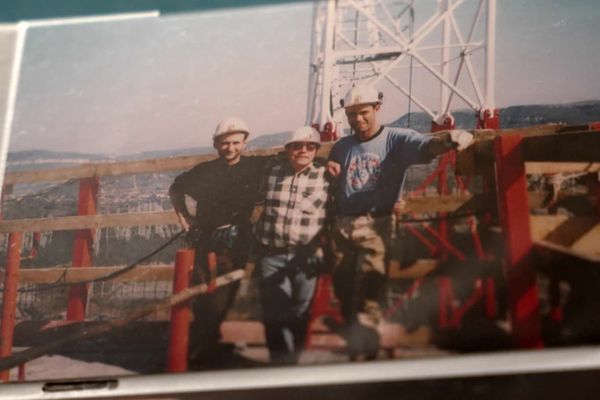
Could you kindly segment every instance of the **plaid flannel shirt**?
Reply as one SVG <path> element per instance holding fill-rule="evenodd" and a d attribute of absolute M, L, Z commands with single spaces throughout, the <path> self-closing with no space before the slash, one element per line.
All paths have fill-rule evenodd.
<path fill-rule="evenodd" d="M 256 231 L 257 237 L 262 245 L 278 248 L 293 247 L 306 244 L 317 235 L 325 223 L 327 198 L 329 187 L 329 182 L 325 175 L 326 171 L 324 167 L 315 162 L 310 166 L 299 172 L 295 173 L 287 161 L 274 165 L 269 171 L 264 186 L 265 201 L 263 214 L 257 224 Z"/>

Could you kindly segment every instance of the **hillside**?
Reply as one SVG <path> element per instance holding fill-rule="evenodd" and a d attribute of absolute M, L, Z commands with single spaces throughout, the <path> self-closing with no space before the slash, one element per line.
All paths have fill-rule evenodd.
<path fill-rule="evenodd" d="M 591 122 L 600 121 L 600 101 L 588 101 L 582 102 L 564 104 L 558 105 L 554 104 L 548 105 L 524 105 L 507 107 L 500 110 L 500 126 L 503 128 L 514 128 L 549 123 L 557 123 L 562 122 L 568 125 L 573 125 L 586 124 Z M 410 127 L 420 132 L 428 132 L 431 128 L 431 118 L 423 112 L 410 113 Z M 474 113 L 469 110 L 460 110 L 452 113 L 455 119 L 456 128 L 475 129 L 475 120 Z M 390 123 L 389 126 L 407 127 L 408 123 L 408 115 L 405 115 L 400 118 Z"/>

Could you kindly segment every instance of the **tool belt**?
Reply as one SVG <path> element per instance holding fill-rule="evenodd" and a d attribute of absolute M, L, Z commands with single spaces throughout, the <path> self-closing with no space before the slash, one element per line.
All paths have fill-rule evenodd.
<path fill-rule="evenodd" d="M 295 246 L 277 247 L 260 244 L 260 255 L 263 257 L 280 255 L 287 254 L 296 254 L 297 250 L 298 250 L 299 246 Z"/>
<path fill-rule="evenodd" d="M 198 227 L 192 227 L 188 232 L 186 236 L 186 244 L 190 247 L 195 248 L 201 246 L 205 246 L 209 249 L 215 251 L 226 249 L 231 251 L 240 235 L 238 225 L 228 224 L 216 227 L 210 235 Z"/>

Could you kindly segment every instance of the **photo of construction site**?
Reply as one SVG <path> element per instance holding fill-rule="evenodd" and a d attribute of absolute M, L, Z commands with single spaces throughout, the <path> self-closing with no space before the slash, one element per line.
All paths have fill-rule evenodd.
<path fill-rule="evenodd" d="M 173 5 L 166 1 L 146 6 L 95 2 L 79 6 L 0 8 L 0 104 L 1 140 L 0 286 L 1 296 L 0 381 L 4 383 L 173 373 L 357 364 L 423 359 L 448 360 L 465 355 L 571 348 L 600 343 L 600 85 L 596 67 L 600 59 L 600 8 L 593 0 L 506 2 L 491 0 L 318 0 L 278 2 Z"/>

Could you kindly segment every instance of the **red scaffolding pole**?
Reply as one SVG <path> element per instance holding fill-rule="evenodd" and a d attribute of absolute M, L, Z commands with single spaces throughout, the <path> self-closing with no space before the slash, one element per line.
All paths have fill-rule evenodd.
<path fill-rule="evenodd" d="M 85 267 L 90 267 L 92 264 L 92 259 L 94 231 L 90 229 L 83 229 L 76 232 L 73 250 L 72 266 L 76 268 Z M 99 185 L 99 177 L 80 179 L 78 211 L 78 215 L 91 215 L 96 214 L 96 204 Z M 84 284 L 71 287 L 69 291 L 66 319 L 71 320 L 80 321 L 85 319 L 87 299 L 88 285 Z"/>
<path fill-rule="evenodd" d="M 522 139 L 521 135 L 498 136 L 495 140 L 496 178 L 499 214 L 500 222 L 505 243 L 505 267 L 508 290 L 508 302 L 513 335 L 516 346 L 523 348 L 536 348 L 543 347 L 540 330 L 538 290 L 536 280 L 536 273 L 532 257 L 533 244 L 531 240 L 529 206 L 524 161 L 521 147 Z"/>
<path fill-rule="evenodd" d="M 167 360 L 167 372 L 183 372 L 187 371 L 187 357 L 189 342 L 189 326 L 191 319 L 190 301 L 172 307 L 171 312 L 169 342 Z M 179 293 L 189 287 L 190 279 L 194 264 L 195 251 L 192 249 L 181 249 L 176 251 L 176 259 L 173 280 L 173 294 Z"/>
<path fill-rule="evenodd" d="M 12 355 L 12 350 L 16 313 L 17 298 L 18 294 L 19 274 L 21 250 L 23 240 L 22 233 L 18 232 L 10 233 L 8 247 L 7 264 L 5 278 L 4 289 L 2 298 L 3 302 L 2 307 L 2 319 L 0 329 L 0 359 Z M 9 376 L 9 370 L 0 371 L 0 381 L 8 382 Z"/>

